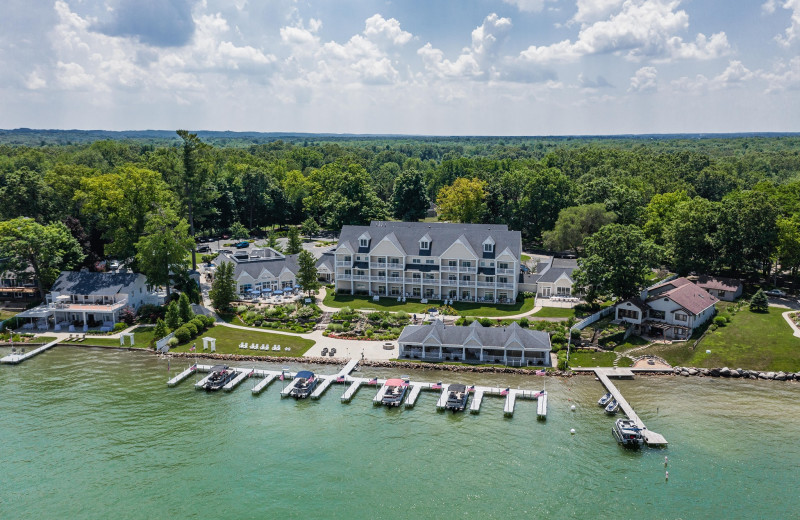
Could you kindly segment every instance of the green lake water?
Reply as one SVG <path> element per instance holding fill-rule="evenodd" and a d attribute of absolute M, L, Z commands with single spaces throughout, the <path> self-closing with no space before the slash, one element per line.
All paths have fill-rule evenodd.
<path fill-rule="evenodd" d="M 334 384 L 318 402 L 279 398 L 280 382 L 273 383 L 260 397 L 251 396 L 249 380 L 232 392 L 207 393 L 193 389 L 193 378 L 174 388 L 166 388 L 167 362 L 149 354 L 99 349 L 59 347 L 17 366 L 0 366 L 0 519 L 85 518 L 439 518 L 798 518 L 800 507 L 800 384 L 699 378 L 642 377 L 618 385 L 648 426 L 669 440 L 669 448 L 628 451 L 617 446 L 610 432 L 612 421 L 595 403 L 604 390 L 594 377 L 546 378 L 549 401 L 548 421 L 537 421 L 535 401 L 518 401 L 514 418 L 504 418 L 501 398 L 486 397 L 479 415 L 436 412 L 436 394 L 423 391 L 414 409 L 388 409 L 371 405 L 375 390 L 363 386 L 349 405 L 340 403 L 343 386 Z M 539 389 L 545 378 L 416 371 L 411 378 Z M 396 371 L 365 368 L 361 375 L 398 376 Z M 173 360 L 172 374 L 190 364 L 185 360 Z M 333 365 L 313 368 L 320 373 L 335 373 Z M 665 481 L 664 455 L 669 456 L 669 481 Z"/>

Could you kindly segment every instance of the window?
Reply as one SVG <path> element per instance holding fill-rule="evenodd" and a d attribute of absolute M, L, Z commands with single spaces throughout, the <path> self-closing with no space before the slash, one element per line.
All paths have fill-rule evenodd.
<path fill-rule="evenodd" d="M 718 293 L 718 297 L 721 299 L 725 297 L 726 295 L 726 291 L 722 290 L 719 290 Z"/>
<path fill-rule="evenodd" d="M 345 256 L 344 259 L 345 262 L 351 262 L 352 258 L 351 256 Z"/>
<path fill-rule="evenodd" d="M 457 267 L 457 261 L 453 260 L 449 260 L 448 262 L 448 266 L 451 267 Z"/>
<path fill-rule="evenodd" d="M 484 252 L 493 252 L 493 244 L 489 243 L 484 243 Z"/>
<path fill-rule="evenodd" d="M 389 262 L 393 265 L 399 265 L 399 259 L 395 258 L 394 258 Z"/>
<path fill-rule="evenodd" d="M 462 267 L 466 267 L 467 268 L 471 267 L 471 262 L 469 261 L 462 261 Z"/>
<path fill-rule="evenodd" d="M 684 314 L 676 313 L 675 316 L 676 321 L 680 321 L 684 322 L 687 321 L 688 317 L 688 316 Z"/>
<path fill-rule="evenodd" d="M 414 258 L 413 260 L 412 258 L 412 263 L 415 264 L 421 264 L 421 259 L 419 258 Z"/>
<path fill-rule="evenodd" d="M 462 282 L 469 282 L 471 281 L 471 277 L 469 275 L 465 275 L 463 276 L 462 277 Z"/>
<path fill-rule="evenodd" d="M 412 288 L 412 296 L 416 297 L 420 297 L 421 293 L 420 289 L 419 287 L 416 287 Z"/>
<path fill-rule="evenodd" d="M 360 247 L 368 247 L 368 240 L 369 239 L 363 238 L 359 240 L 359 243 Z"/>
<path fill-rule="evenodd" d="M 426 241 L 420 241 L 420 249 L 423 250 L 428 250 L 430 246 L 430 242 Z"/>
<path fill-rule="evenodd" d="M 499 277 L 498 279 L 499 283 L 508 283 L 508 279 L 505 277 Z"/>
<path fill-rule="evenodd" d="M 494 283 L 494 277 L 492 276 L 487 276 L 485 281 L 488 283 Z"/>
<path fill-rule="evenodd" d="M 452 282 L 456 282 L 457 280 L 457 276 L 453 274 L 449 274 L 451 275 L 448 275 L 448 281 Z"/>
<path fill-rule="evenodd" d="M 652 309 L 649 312 L 649 317 L 655 319 L 661 319 L 661 320 L 665 319 L 665 313 L 666 312 Z"/>
<path fill-rule="evenodd" d="M 639 312 L 635 310 L 619 309 L 618 312 L 618 318 L 622 319 L 627 318 L 634 320 L 638 320 L 639 316 Z"/>
<path fill-rule="evenodd" d="M 412 278 L 415 280 L 420 280 L 421 278 L 421 277 L 420 273 L 413 273 Z"/>
<path fill-rule="evenodd" d="M 432 265 L 436 262 L 432 259 L 426 259 L 426 261 L 425 263 L 429 265 Z"/>
<path fill-rule="evenodd" d="M 501 263 L 503 262 L 497 264 L 500 269 L 506 269 L 508 268 L 508 264 L 506 263 Z"/>

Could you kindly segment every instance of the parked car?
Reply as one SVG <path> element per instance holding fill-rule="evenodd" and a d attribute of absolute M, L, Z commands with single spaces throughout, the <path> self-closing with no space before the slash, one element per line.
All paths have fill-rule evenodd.
<path fill-rule="evenodd" d="M 777 297 L 783 297 L 787 296 L 786 292 L 783 291 L 779 289 L 772 289 L 770 290 L 765 292 L 766 295 Z"/>
<path fill-rule="evenodd" d="M 236 243 L 235 246 L 237 249 L 241 249 L 249 247 L 250 243 L 247 241 L 243 241 Z"/>
<path fill-rule="evenodd" d="M 220 253 L 229 254 L 233 253 L 232 252 L 231 250 L 227 249 L 222 249 L 221 248 Z"/>
<path fill-rule="evenodd" d="M 119 269 L 120 267 L 120 262 L 116 260 L 111 260 L 108 265 L 108 266 L 110 270 L 115 271 Z"/>
<path fill-rule="evenodd" d="M 206 244 L 203 244 L 197 247 L 197 252 L 202 253 L 210 252 L 211 251 L 210 247 Z"/>

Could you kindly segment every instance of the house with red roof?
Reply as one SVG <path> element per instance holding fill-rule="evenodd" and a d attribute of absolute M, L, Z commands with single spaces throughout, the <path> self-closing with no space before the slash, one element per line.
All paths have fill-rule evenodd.
<path fill-rule="evenodd" d="M 680 277 L 657 284 L 643 291 L 639 298 L 627 299 L 615 305 L 615 322 L 633 327 L 634 334 L 666 339 L 688 339 L 696 329 L 710 319 L 716 312 L 715 306 L 719 299 L 701 287 L 692 283 L 686 278 Z"/>
<path fill-rule="evenodd" d="M 728 301 L 734 301 L 742 295 L 743 289 L 743 285 L 741 281 L 737 279 L 722 277 L 718 276 L 700 275 L 695 283 L 700 287 L 721 300 Z"/>

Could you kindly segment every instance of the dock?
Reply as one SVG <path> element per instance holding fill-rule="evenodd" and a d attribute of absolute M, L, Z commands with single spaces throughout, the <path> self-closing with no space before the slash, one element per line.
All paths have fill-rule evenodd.
<path fill-rule="evenodd" d="M 236 369 L 238 375 L 233 379 L 223 386 L 223 390 L 227 391 L 231 391 L 243 381 L 253 375 L 255 371 L 255 369 L 246 370 Z"/>
<path fill-rule="evenodd" d="M 167 384 L 169 387 L 173 387 L 188 377 L 192 374 L 196 373 L 197 365 L 193 365 L 188 368 L 169 380 L 168 380 Z"/>
<path fill-rule="evenodd" d="M 332 376 L 319 376 L 321 382 L 316 386 L 314 390 L 310 396 L 311 399 L 319 399 L 322 395 L 335 380 L 339 376 L 334 375 Z"/>
<path fill-rule="evenodd" d="M 415 404 L 416 400 L 421 392 L 422 386 L 419 384 L 415 384 L 411 383 L 411 389 L 404 403 L 406 408 L 412 408 Z"/>
<path fill-rule="evenodd" d="M 483 398 L 484 394 L 483 390 L 476 389 L 473 395 L 470 405 L 470 413 L 474 414 L 479 413 L 480 408 Z"/>
<path fill-rule="evenodd" d="M 439 411 L 445 409 L 449 394 L 448 390 L 450 385 L 443 385 L 441 393 L 436 406 Z"/>
<path fill-rule="evenodd" d="M 384 381 L 373 399 L 373 404 L 376 405 L 380 405 L 384 396 L 386 392 L 387 388 Z"/>
<path fill-rule="evenodd" d="M 649 430 L 644 423 L 635 412 L 632 407 L 617 388 L 611 381 L 610 377 L 625 378 L 632 379 L 635 375 L 630 369 L 610 368 L 594 368 L 593 371 L 601 382 L 617 401 L 625 414 L 640 429 L 645 441 L 648 446 L 665 446 L 668 444 L 665 438 L 660 434 Z"/>
<path fill-rule="evenodd" d="M 507 393 L 504 406 L 504 416 L 512 416 L 514 412 L 515 405 L 516 399 L 516 392 L 512 390 Z"/>
<path fill-rule="evenodd" d="M 281 392 L 281 397 L 285 397 L 289 396 L 289 395 L 296 385 L 298 380 L 293 378 L 290 382 Z"/>
<path fill-rule="evenodd" d="M 542 391 L 537 399 L 537 418 L 542 419 L 546 419 L 547 411 L 547 391 Z"/>
<path fill-rule="evenodd" d="M 358 379 L 351 382 L 350 386 L 346 390 L 341 397 L 341 402 L 350 402 L 353 397 L 362 384 L 362 380 Z"/>
<path fill-rule="evenodd" d="M 60 342 L 62 339 L 58 339 L 41 346 L 24 354 L 17 353 L 8 355 L 0 359 L 0 363 L 7 364 L 18 364 L 39 354 L 51 348 Z"/>
<path fill-rule="evenodd" d="M 252 388 L 252 394 L 257 395 L 259 394 L 276 379 L 277 379 L 278 375 L 276 374 L 269 374 Z"/>

